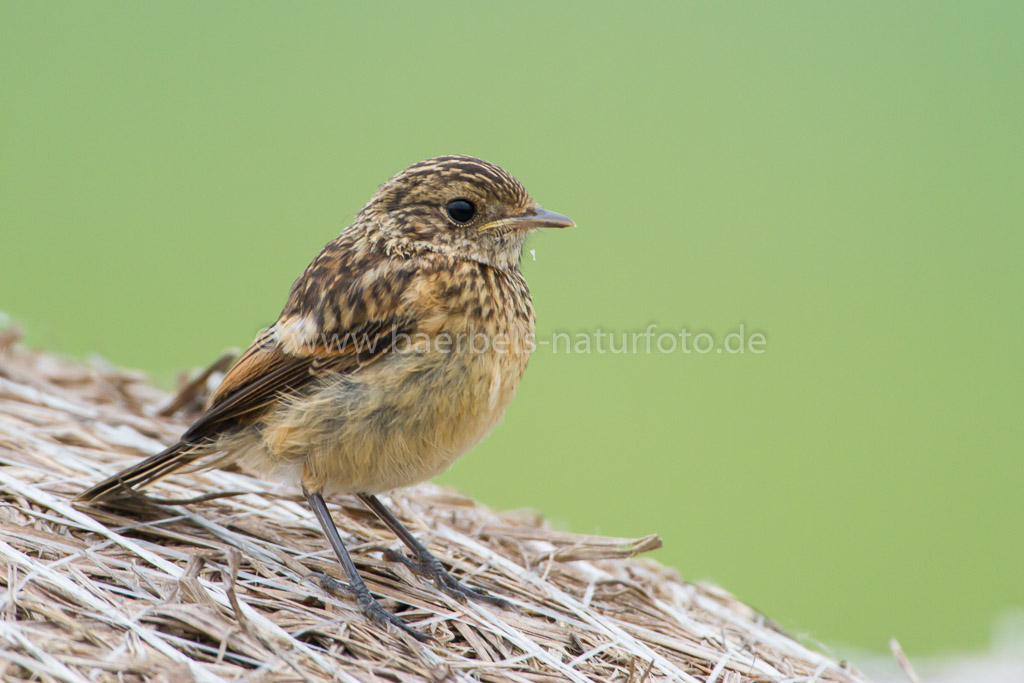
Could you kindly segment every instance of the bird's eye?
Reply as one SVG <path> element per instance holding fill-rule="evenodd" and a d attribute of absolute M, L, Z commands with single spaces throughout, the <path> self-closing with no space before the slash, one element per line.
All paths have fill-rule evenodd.
<path fill-rule="evenodd" d="M 476 207 L 472 202 L 464 198 L 458 198 L 450 201 L 445 205 L 447 215 L 455 222 L 461 224 L 466 224 L 473 220 L 476 214 Z"/>

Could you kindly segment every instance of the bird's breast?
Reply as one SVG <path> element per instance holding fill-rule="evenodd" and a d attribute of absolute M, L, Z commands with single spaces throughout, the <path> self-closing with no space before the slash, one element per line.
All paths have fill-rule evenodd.
<path fill-rule="evenodd" d="M 427 302 L 417 330 L 401 337 L 387 354 L 354 373 L 328 378 L 306 396 L 295 399 L 269 417 L 262 431 L 263 468 L 298 475 L 308 489 L 326 492 L 379 492 L 413 484 L 438 474 L 478 442 L 501 420 L 524 372 L 534 341 L 534 319 L 528 291 L 522 278 L 479 271 L 471 280 L 462 279 L 466 292 L 454 295 L 451 282 L 435 281 L 435 287 L 447 287 L 448 295 L 436 296 L 424 291 L 421 299 Z"/>

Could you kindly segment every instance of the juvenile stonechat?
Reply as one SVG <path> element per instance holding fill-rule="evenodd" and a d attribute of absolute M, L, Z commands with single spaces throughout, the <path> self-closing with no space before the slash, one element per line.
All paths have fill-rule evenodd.
<path fill-rule="evenodd" d="M 374 495 L 416 483 L 442 472 L 500 422 L 525 369 L 534 341 L 534 313 L 528 288 L 519 266 L 525 239 L 533 229 L 573 227 L 569 218 L 541 208 L 512 175 L 492 163 L 466 156 L 442 156 L 414 164 L 383 184 L 345 230 L 324 248 L 294 283 L 281 315 L 232 366 L 204 412 L 175 444 L 81 493 L 80 500 L 114 500 L 188 465 L 192 469 L 232 465 L 299 485 L 346 572 L 348 584 L 318 574 L 324 589 L 354 596 L 365 613 L 380 625 L 392 624 L 421 639 L 425 636 L 382 607 L 372 596 L 347 551 L 325 503 L 324 494 L 355 493 L 410 549 L 415 558 L 405 562 L 458 599 L 473 598 L 501 605 L 505 602 L 457 581 Z"/>

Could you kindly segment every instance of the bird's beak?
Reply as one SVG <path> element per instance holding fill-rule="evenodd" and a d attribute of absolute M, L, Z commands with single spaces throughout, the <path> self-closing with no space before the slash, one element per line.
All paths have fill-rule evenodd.
<path fill-rule="evenodd" d="M 567 217 L 558 213 L 537 207 L 518 217 L 505 218 L 493 221 L 480 226 L 479 231 L 485 231 L 500 228 L 505 228 L 513 230 L 530 230 L 542 228 L 560 228 L 575 227 L 575 223 Z"/>

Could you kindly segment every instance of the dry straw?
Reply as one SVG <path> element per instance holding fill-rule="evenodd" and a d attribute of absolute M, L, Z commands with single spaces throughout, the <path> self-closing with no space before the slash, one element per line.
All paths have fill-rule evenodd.
<path fill-rule="evenodd" d="M 433 635 L 438 642 L 426 645 L 368 624 L 351 602 L 326 595 L 307 577 L 313 570 L 338 574 L 337 564 L 316 523 L 295 491 L 227 471 L 172 476 L 146 492 L 154 498 L 177 499 L 227 492 L 239 494 L 182 506 L 168 501 L 138 500 L 128 509 L 79 508 L 71 501 L 82 488 L 174 440 L 197 405 L 195 384 L 178 397 L 179 415 L 165 416 L 170 397 L 148 385 L 141 374 L 94 365 L 85 367 L 19 347 L 11 331 L 0 335 L 0 670 L 3 680 L 76 681 L 278 681 L 709 681 L 864 681 L 856 671 L 798 643 L 758 613 L 716 587 L 685 582 L 653 561 L 628 559 L 661 544 L 656 536 L 634 539 L 582 536 L 551 530 L 534 514 L 497 514 L 467 498 L 428 484 L 390 496 L 394 511 L 457 576 L 511 601 L 512 611 L 456 602 L 384 555 L 384 549 L 403 550 L 398 541 L 353 498 L 337 498 L 334 516 L 372 590 L 417 628 Z"/>

